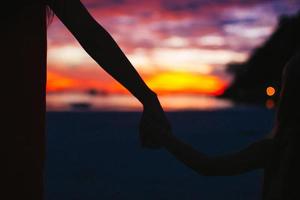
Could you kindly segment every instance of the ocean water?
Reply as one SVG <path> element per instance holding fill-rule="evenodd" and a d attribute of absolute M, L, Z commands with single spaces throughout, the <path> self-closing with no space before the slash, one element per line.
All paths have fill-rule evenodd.
<path fill-rule="evenodd" d="M 194 172 L 179 162 L 164 150 L 151 150 L 140 148 L 138 134 L 138 124 L 141 113 L 137 112 L 47 112 L 47 142 L 46 183 L 46 194 L 47 200 L 142 200 L 256 200 L 260 199 L 262 183 L 262 171 L 258 170 L 237 176 L 227 177 L 204 177 Z M 196 148 L 209 155 L 217 155 L 237 151 L 268 134 L 273 124 L 274 112 L 265 108 L 251 107 L 234 107 L 221 110 L 188 112 L 171 112 L 167 113 L 173 128 L 174 134 Z"/>
<path fill-rule="evenodd" d="M 53 93 L 47 94 L 47 111 L 70 111 L 74 110 L 105 111 L 141 111 L 142 107 L 139 101 L 131 95 L 113 94 L 115 95 L 106 95 L 92 94 L 79 92 L 67 93 L 63 92 L 59 93 Z M 211 110 L 223 108 L 227 108 L 232 107 L 233 103 L 229 100 L 222 99 L 209 96 L 186 94 L 181 95 L 178 94 L 174 95 L 163 95 L 158 97 L 164 109 L 170 111 L 195 110 Z"/>

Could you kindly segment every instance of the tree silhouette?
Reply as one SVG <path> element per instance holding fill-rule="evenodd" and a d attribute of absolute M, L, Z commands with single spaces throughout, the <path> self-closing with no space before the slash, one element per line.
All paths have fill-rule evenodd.
<path fill-rule="evenodd" d="M 266 40 L 264 44 L 253 51 L 253 52 L 249 58 L 245 63 L 234 63 L 228 64 L 227 69 L 228 72 L 234 75 L 234 80 L 227 90 L 219 97 L 232 99 L 234 101 L 239 102 L 260 104 L 264 103 L 269 99 L 278 100 L 281 83 L 281 76 L 283 68 L 291 56 L 300 49 L 300 10 L 295 16 L 281 16 L 276 29 L 272 35 Z M 277 91 L 271 98 L 266 93 L 266 87 L 272 87 Z"/>

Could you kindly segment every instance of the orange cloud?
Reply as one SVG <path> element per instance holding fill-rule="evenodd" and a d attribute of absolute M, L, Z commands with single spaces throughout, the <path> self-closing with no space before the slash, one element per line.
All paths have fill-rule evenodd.
<path fill-rule="evenodd" d="M 76 80 L 67 77 L 61 74 L 54 72 L 49 71 L 48 73 L 47 71 L 47 91 L 49 92 L 60 91 L 70 89 L 76 86 Z"/>
<path fill-rule="evenodd" d="M 108 93 L 126 93 L 126 90 L 118 83 L 111 78 L 106 74 L 101 74 L 100 70 L 96 68 L 93 70 L 87 70 L 83 69 L 79 69 L 72 73 L 72 71 L 68 71 L 63 69 L 48 70 L 47 77 L 47 92 L 56 92 L 85 91 L 92 89 Z"/>
<path fill-rule="evenodd" d="M 215 76 L 211 75 L 203 75 L 185 72 L 163 72 L 152 75 L 144 76 L 145 82 L 156 92 L 161 95 L 168 94 L 197 94 L 214 95 L 218 95 L 222 94 L 228 83 Z M 56 71 L 49 71 L 47 81 L 47 92 L 68 91 L 85 91 L 90 89 L 94 89 L 104 91 L 111 94 L 122 93 L 128 93 L 123 86 L 122 86 L 113 79 L 108 80 L 104 82 L 100 80 L 92 79 L 88 79 L 85 77 L 74 77 L 66 75 L 62 72 Z"/>

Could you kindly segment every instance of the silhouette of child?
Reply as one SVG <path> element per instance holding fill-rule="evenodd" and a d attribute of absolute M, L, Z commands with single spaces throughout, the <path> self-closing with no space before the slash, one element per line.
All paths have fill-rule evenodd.
<path fill-rule="evenodd" d="M 282 89 L 279 104 L 276 115 L 276 122 L 272 132 L 272 136 L 252 144 L 246 148 L 238 152 L 232 154 L 213 157 L 210 157 L 194 149 L 189 145 L 183 142 L 170 133 L 166 134 L 152 133 L 148 133 L 153 140 L 159 143 L 169 152 L 173 155 L 181 162 L 195 171 L 202 175 L 209 176 L 227 176 L 236 175 L 256 169 L 264 169 L 264 177 L 263 200 L 291 200 L 300 199 L 297 185 L 299 178 L 299 157 L 296 153 L 299 148 L 299 136 L 300 132 L 299 128 L 300 110 L 300 91 L 298 87 L 300 86 L 300 52 L 292 57 L 285 67 L 282 78 Z"/>

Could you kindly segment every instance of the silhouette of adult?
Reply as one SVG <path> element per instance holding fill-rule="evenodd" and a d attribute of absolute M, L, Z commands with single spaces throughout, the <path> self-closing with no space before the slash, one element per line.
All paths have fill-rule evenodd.
<path fill-rule="evenodd" d="M 107 31 L 96 22 L 79 0 L 23 0 L 21 1 L 13 1 L 3 2 L 1 14 L 1 55 L 2 89 L 3 99 L 1 96 L 2 114 L 4 118 L 2 122 L 1 145 L 1 166 L 5 168 L 1 172 L 1 181 L 6 187 L 1 186 L 1 198 L 11 200 L 21 199 L 32 200 L 43 200 L 43 172 L 45 156 L 45 115 L 46 57 L 47 39 L 46 41 L 47 18 L 50 9 L 54 12 L 75 37 L 92 58 L 107 72 L 131 92 L 143 105 L 144 110 L 140 124 L 140 132 L 144 147 L 158 148 L 144 133 L 145 129 L 150 130 L 157 124 L 162 124 L 162 129 L 170 127 L 155 93 L 148 88 L 134 68 Z"/>
<path fill-rule="evenodd" d="M 300 108 L 299 104 L 300 100 L 299 82 L 300 80 L 300 52 L 298 52 L 288 62 L 284 69 L 282 79 L 282 89 L 278 108 L 276 114 L 276 118 L 275 125 L 272 131 L 271 137 L 256 142 L 244 149 L 236 153 L 214 157 L 210 157 L 194 149 L 189 145 L 184 143 L 169 132 L 168 134 L 161 134 L 158 132 L 147 132 L 148 136 L 155 142 L 160 144 L 180 161 L 200 174 L 208 176 L 225 176 L 236 175 L 256 169 L 264 169 L 264 177 L 263 200 L 294 200 L 300 198 L 298 187 L 300 161 L 298 153 L 300 148 L 299 141 L 300 128 L 299 130 Z"/>

